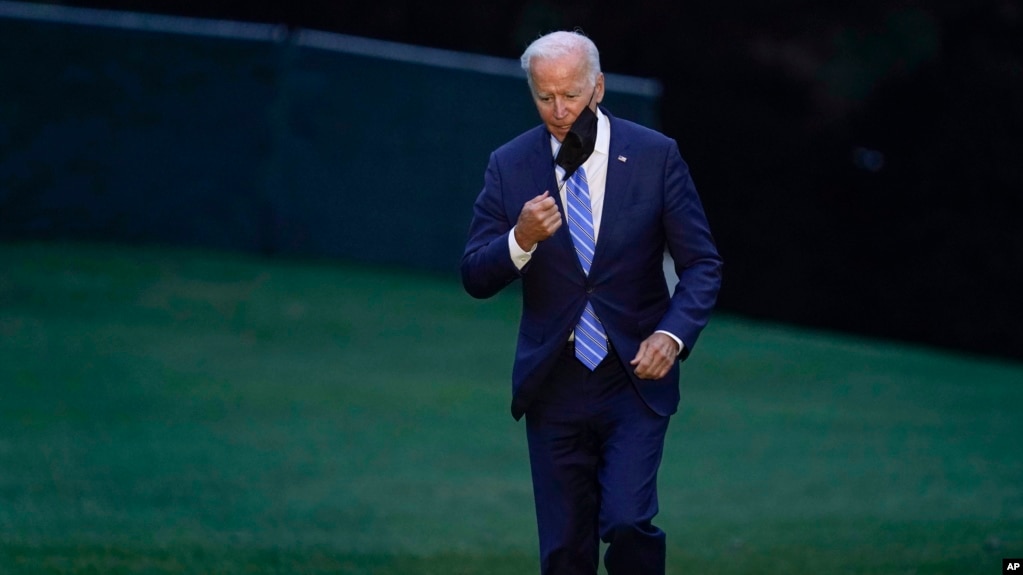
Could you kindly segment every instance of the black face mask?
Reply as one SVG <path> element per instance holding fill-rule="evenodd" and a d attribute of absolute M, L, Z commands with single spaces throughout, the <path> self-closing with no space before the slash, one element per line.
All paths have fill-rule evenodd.
<path fill-rule="evenodd" d="M 555 164 L 562 167 L 565 171 L 564 179 L 566 179 L 589 158 L 594 149 L 597 132 L 597 117 L 588 104 L 579 115 L 565 137 L 555 159 Z"/>

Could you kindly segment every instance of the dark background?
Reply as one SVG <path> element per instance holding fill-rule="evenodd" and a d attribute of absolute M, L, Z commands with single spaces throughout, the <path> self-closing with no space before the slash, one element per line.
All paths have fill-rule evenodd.
<path fill-rule="evenodd" d="M 657 78 L 664 84 L 660 129 L 677 140 L 693 171 L 727 267 L 720 309 L 750 316 L 1023 359 L 1023 170 L 1020 166 L 1023 149 L 1023 2 L 1015 0 L 909 2 L 868 0 L 844 6 L 794 0 L 668 2 L 649 0 L 623 2 L 457 1 L 294 2 L 113 0 L 69 1 L 62 4 L 273 23 L 513 58 L 538 34 L 555 29 L 579 27 L 598 43 L 604 71 Z"/>

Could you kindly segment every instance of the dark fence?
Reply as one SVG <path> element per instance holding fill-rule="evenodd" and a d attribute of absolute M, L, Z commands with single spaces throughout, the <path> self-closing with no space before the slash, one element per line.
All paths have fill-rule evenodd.
<path fill-rule="evenodd" d="M 539 121 L 517 62 L 366 40 L 349 36 L 268 26 L 0 2 L 0 239 L 77 239 L 164 243 L 261 252 L 335 257 L 448 272 L 455 269 L 490 150 Z M 653 81 L 609 75 L 606 105 L 617 114 L 656 127 L 659 86 Z"/>

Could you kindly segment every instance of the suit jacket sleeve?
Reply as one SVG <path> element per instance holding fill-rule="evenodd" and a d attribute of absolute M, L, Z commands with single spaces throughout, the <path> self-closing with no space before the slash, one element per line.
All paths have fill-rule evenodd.
<path fill-rule="evenodd" d="M 502 189 L 502 178 L 497 153 L 492 153 L 486 170 L 484 187 L 475 201 L 466 247 L 461 262 L 461 272 L 464 289 L 472 296 L 478 298 L 489 298 L 520 277 L 521 273 L 512 260 L 508 246 L 508 236 L 518 217 L 507 205 Z"/>
<path fill-rule="evenodd" d="M 692 349 L 700 332 L 709 320 L 721 283 L 722 261 L 717 251 L 706 216 L 688 168 L 681 156 L 676 143 L 672 141 L 666 156 L 664 173 L 665 183 L 664 226 L 669 252 L 672 257 L 678 279 L 668 310 L 656 328 L 677 335 L 685 345 L 679 360 L 684 360 Z"/>

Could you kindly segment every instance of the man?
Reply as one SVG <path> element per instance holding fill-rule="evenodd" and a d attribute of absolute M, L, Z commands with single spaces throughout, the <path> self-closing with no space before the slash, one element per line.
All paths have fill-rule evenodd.
<path fill-rule="evenodd" d="M 491 154 L 482 191 L 476 201 L 461 269 L 464 287 L 473 297 L 488 298 L 519 278 L 523 281 L 523 308 L 513 372 L 512 414 L 517 420 L 525 414 L 543 575 L 597 574 L 600 538 L 609 544 L 603 561 L 609 575 L 664 574 L 665 534 L 651 523 L 657 509 L 656 479 L 669 417 L 678 407 L 679 363 L 689 355 L 715 304 L 722 268 L 699 198 L 674 140 L 614 116 L 599 106 L 606 89 L 596 46 L 579 32 L 556 32 L 537 39 L 520 58 L 543 125 L 523 133 Z M 662 268 L 665 247 L 673 257 L 679 281 L 670 297 Z"/>

